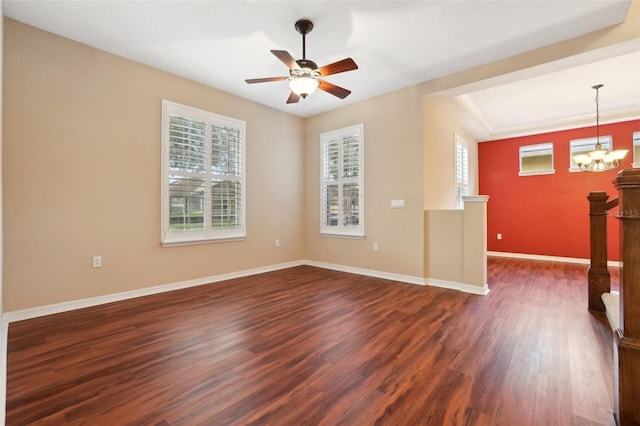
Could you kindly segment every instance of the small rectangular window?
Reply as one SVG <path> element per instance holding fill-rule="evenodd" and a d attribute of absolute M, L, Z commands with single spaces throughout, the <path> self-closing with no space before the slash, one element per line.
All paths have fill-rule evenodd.
<path fill-rule="evenodd" d="M 590 152 L 595 150 L 596 144 L 596 137 L 590 137 L 592 138 L 587 138 L 572 140 L 570 142 L 570 153 L 569 157 L 570 161 L 569 172 L 576 172 L 581 171 L 573 159 L 573 157 L 579 154 L 587 154 Z M 613 151 L 612 144 L 612 137 L 608 135 L 606 136 L 600 136 L 599 140 L 601 145 L 602 149 L 609 151 Z"/>
<path fill-rule="evenodd" d="M 321 184 L 320 193 L 320 234 L 360 237 L 364 236 L 363 148 L 364 136 L 364 129 L 362 124 L 333 131 L 322 133 L 320 137 Z"/>
<path fill-rule="evenodd" d="M 640 131 L 637 131 L 633 133 L 633 162 L 632 167 L 636 168 L 640 168 Z"/>
<path fill-rule="evenodd" d="M 549 174 L 555 173 L 554 164 L 553 142 L 549 142 L 540 144 L 521 146 L 519 151 L 520 163 L 520 167 L 519 176 L 523 176 Z"/>

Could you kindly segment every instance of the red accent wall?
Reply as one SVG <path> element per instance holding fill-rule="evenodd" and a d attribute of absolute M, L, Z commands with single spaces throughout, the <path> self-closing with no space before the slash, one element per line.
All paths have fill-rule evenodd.
<path fill-rule="evenodd" d="M 630 168 L 633 161 L 632 138 L 633 131 L 640 131 L 640 120 L 600 125 L 600 136 L 612 135 L 614 149 L 630 149 L 619 169 L 600 173 L 569 173 L 569 140 L 595 137 L 595 126 L 514 138 L 478 143 L 479 194 L 490 195 L 488 206 L 488 250 L 493 251 L 589 259 L 589 205 L 586 196 L 593 191 L 605 191 L 611 200 L 617 198 L 618 194 L 612 182 L 622 168 Z M 554 175 L 519 176 L 519 146 L 537 143 L 554 142 Z M 620 260 L 617 219 L 612 214 L 608 219 L 608 259 L 616 261 Z M 502 233 L 502 240 L 497 239 L 497 233 Z"/>

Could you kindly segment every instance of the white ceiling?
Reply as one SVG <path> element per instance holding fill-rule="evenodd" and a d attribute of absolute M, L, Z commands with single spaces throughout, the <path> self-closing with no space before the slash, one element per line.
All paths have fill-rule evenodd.
<path fill-rule="evenodd" d="M 632 0 L 545 0 L 301 1 L 193 1 L 3 0 L 3 15 L 77 41 L 202 83 L 301 117 L 307 117 L 385 93 L 431 80 L 615 25 L 625 20 Z M 556 67 L 553 72 L 477 89 L 456 93 L 457 99 L 475 115 L 491 135 L 507 134 L 549 123 L 568 123 L 579 117 L 595 117 L 592 84 L 604 83 L 600 93 L 601 115 L 618 111 L 640 115 L 640 42 L 639 38 L 619 49 Z M 351 56 L 360 69 L 326 77 L 328 81 L 353 91 L 344 101 L 320 90 L 298 104 L 285 104 L 289 91 L 286 81 L 247 85 L 245 79 L 289 75 L 286 67 L 269 50 L 287 50 L 296 60 L 302 57 L 302 38 L 293 28 L 299 18 L 311 19 L 315 27 L 306 39 L 307 58 L 322 66 Z"/>

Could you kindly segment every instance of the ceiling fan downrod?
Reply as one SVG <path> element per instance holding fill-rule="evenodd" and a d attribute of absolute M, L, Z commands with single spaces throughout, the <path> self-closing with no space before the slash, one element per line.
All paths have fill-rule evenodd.
<path fill-rule="evenodd" d="M 306 36 L 313 28 L 313 23 L 309 20 L 305 19 L 301 19 L 295 23 L 295 27 L 296 31 L 302 35 L 302 59 L 306 61 Z"/>

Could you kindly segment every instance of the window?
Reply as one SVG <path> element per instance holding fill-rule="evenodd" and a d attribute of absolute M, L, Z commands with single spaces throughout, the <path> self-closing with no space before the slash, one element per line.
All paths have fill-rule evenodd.
<path fill-rule="evenodd" d="M 633 133 L 633 162 L 632 167 L 636 168 L 640 167 L 640 131 L 638 131 Z"/>
<path fill-rule="evenodd" d="M 546 174 L 551 174 L 555 173 L 554 165 L 553 146 L 552 142 L 540 144 L 521 146 L 519 151 L 520 163 L 520 167 L 519 176 L 537 175 Z"/>
<path fill-rule="evenodd" d="M 162 133 L 162 158 L 163 164 L 162 187 L 162 244 L 171 244 L 242 238 L 246 235 L 245 226 L 245 122 L 163 100 Z"/>
<path fill-rule="evenodd" d="M 455 209 L 464 209 L 463 196 L 469 195 L 469 173 L 468 150 L 468 145 L 466 141 L 457 135 L 455 135 L 456 163 L 455 165 L 456 169 L 455 202 Z"/>
<path fill-rule="evenodd" d="M 320 222 L 320 234 L 360 237 L 364 237 L 364 205 L 363 182 L 363 147 L 364 131 L 363 124 L 320 134 L 321 155 Z"/>
<path fill-rule="evenodd" d="M 573 140 L 570 141 L 570 163 L 569 172 L 576 172 L 580 170 L 577 164 L 573 160 L 573 156 L 580 154 L 586 154 L 594 150 L 596 145 L 596 137 L 591 137 L 593 138 L 588 138 Z M 601 145 L 604 150 L 612 151 L 612 136 L 600 136 L 599 140 Z"/>

